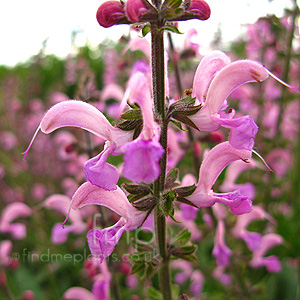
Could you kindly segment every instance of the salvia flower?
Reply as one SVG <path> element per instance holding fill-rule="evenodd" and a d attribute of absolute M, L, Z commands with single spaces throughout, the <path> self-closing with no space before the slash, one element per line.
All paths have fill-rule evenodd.
<path fill-rule="evenodd" d="M 57 104 L 50 108 L 44 116 L 29 145 L 26 151 L 23 153 L 25 158 L 39 130 L 46 134 L 48 134 L 59 128 L 68 126 L 73 127 L 78 127 L 87 130 L 102 139 L 106 141 L 104 149 L 99 155 L 89 160 L 85 164 L 85 174 L 88 180 L 93 184 L 105 189 L 110 190 L 116 189 L 116 185 L 118 181 L 119 175 L 116 168 L 105 161 L 110 154 L 115 155 L 121 155 L 120 148 L 122 146 L 133 138 L 133 131 L 124 131 L 118 128 L 113 127 L 102 113 L 92 105 L 82 101 L 72 100 L 68 100 Z M 102 173 L 106 176 L 101 176 Z"/>
<path fill-rule="evenodd" d="M 87 225 L 83 222 L 79 211 L 71 211 L 69 216 L 72 224 L 67 226 L 62 227 L 60 223 L 55 224 L 52 230 L 52 242 L 55 244 L 61 244 L 66 242 L 69 233 L 72 232 L 76 234 L 79 234 L 87 230 Z M 68 209 L 70 205 L 71 199 L 67 196 L 58 194 L 54 194 L 45 199 L 44 206 L 50 209 L 56 210 L 66 216 L 68 213 Z"/>
<path fill-rule="evenodd" d="M 199 178 L 196 189 L 190 196 L 185 197 L 198 207 L 210 207 L 216 203 L 220 203 L 228 205 L 233 213 L 238 215 L 251 212 L 252 202 L 247 196 L 241 194 L 237 191 L 227 193 L 219 194 L 212 191 L 212 187 L 223 169 L 232 162 L 238 160 L 243 160 L 245 161 L 251 157 L 251 151 L 242 149 L 240 150 L 231 146 L 229 142 L 223 142 L 215 147 L 207 153 L 200 168 L 199 174 Z"/>
<path fill-rule="evenodd" d="M 216 257 L 216 261 L 218 266 L 227 266 L 229 263 L 231 252 L 231 250 L 226 246 L 225 241 L 225 225 L 223 220 L 219 220 L 218 222 L 217 229 L 214 242 L 214 248 L 212 254 Z"/>
<path fill-rule="evenodd" d="M 77 209 L 85 206 L 94 204 L 104 206 L 110 209 L 122 217 L 120 219 L 115 225 L 101 230 L 95 229 L 90 230 L 87 235 L 88 243 L 92 254 L 95 258 L 99 258 L 100 262 L 110 255 L 124 232 L 133 230 L 140 226 L 146 217 L 146 212 L 139 211 L 131 205 L 123 191 L 118 186 L 116 190 L 108 191 L 101 188 L 88 182 L 86 182 L 80 186 L 73 196 L 71 204 L 71 209 Z"/>
<path fill-rule="evenodd" d="M 248 60 L 242 60 L 230 63 L 230 59 L 225 54 L 220 51 L 213 51 L 210 55 L 206 56 L 200 63 L 196 71 L 193 84 L 193 95 L 204 106 L 197 113 L 189 117 L 192 120 L 199 130 L 210 131 L 217 131 L 221 126 L 232 129 L 229 136 L 229 141 L 231 145 L 238 149 L 243 149 L 252 150 L 255 136 L 258 130 L 257 126 L 252 118 L 248 116 L 232 119 L 234 112 L 231 108 L 226 115 L 224 111 L 226 108 L 226 100 L 230 93 L 243 84 L 250 82 L 260 82 L 268 78 L 269 73 L 264 66 L 257 62 Z"/>
<path fill-rule="evenodd" d="M 18 202 L 13 202 L 4 208 L 0 220 L 0 233 L 9 233 L 16 239 L 22 239 L 26 237 L 26 227 L 24 224 L 20 223 L 11 223 L 16 219 L 22 217 L 26 217 L 30 216 L 32 211 L 31 210 L 26 204 Z"/>
<path fill-rule="evenodd" d="M 253 206 L 252 211 L 248 214 L 238 216 L 237 221 L 233 229 L 232 228 L 232 233 L 234 237 L 243 239 L 247 245 L 248 248 L 252 251 L 254 251 L 260 248 L 262 241 L 262 236 L 260 233 L 256 232 L 251 232 L 247 230 L 247 228 L 250 224 L 252 222 L 256 220 L 261 220 L 268 219 L 272 221 L 273 221 L 271 217 L 264 209 L 259 206 Z"/>
<path fill-rule="evenodd" d="M 269 249 L 274 247 L 283 243 L 283 239 L 280 235 L 273 233 L 272 233 L 265 235 L 262 239 L 261 246 L 254 251 L 253 254 L 252 260 L 250 262 L 250 266 L 254 268 L 259 268 L 265 266 L 269 272 L 280 272 L 281 268 L 281 264 L 277 256 L 273 255 L 269 256 L 265 256 L 265 255 Z"/>
<path fill-rule="evenodd" d="M 164 151 L 159 141 L 160 135 L 160 129 L 158 124 L 154 120 L 153 111 L 153 107 L 150 88 L 146 78 L 144 74 L 136 71 L 130 79 L 128 85 L 126 93 L 128 98 L 131 103 L 137 103 L 141 109 L 143 117 L 143 127 L 141 132 L 137 139 L 126 144 L 122 147 L 122 151 L 125 152 L 124 159 L 123 176 L 140 184 L 143 181 L 148 184 L 158 178 L 160 171 L 159 161 L 163 155 Z"/>

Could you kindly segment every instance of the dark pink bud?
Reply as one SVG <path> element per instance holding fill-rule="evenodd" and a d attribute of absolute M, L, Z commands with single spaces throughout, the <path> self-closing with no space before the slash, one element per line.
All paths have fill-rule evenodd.
<path fill-rule="evenodd" d="M 100 5 L 100 6 L 97 11 L 96 17 L 99 24 L 104 27 L 107 28 L 117 24 L 123 19 L 126 19 L 124 9 L 121 3 L 118 1 L 110 0 L 112 1 L 107 1 Z"/>
<path fill-rule="evenodd" d="M 157 17 L 157 12 L 155 8 L 146 0 L 127 0 L 126 3 L 126 13 L 127 17 L 131 22 L 135 23 L 148 20 L 150 15 L 150 19 L 155 17 L 156 15 Z M 142 17 L 146 16 L 145 17 L 145 18 Z"/>
<path fill-rule="evenodd" d="M 195 18 L 202 20 L 206 20 L 210 17 L 211 11 L 209 6 L 205 1 L 201 0 L 191 0 L 191 3 L 187 11 L 188 12 L 195 16 Z"/>
<path fill-rule="evenodd" d="M 127 17 L 131 22 L 136 23 L 140 21 L 143 16 L 147 13 L 147 8 L 143 0 L 127 0 L 126 3 L 126 13 Z"/>

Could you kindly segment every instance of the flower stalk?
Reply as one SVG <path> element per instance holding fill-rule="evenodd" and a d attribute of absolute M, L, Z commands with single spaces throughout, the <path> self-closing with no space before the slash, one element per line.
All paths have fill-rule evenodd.
<path fill-rule="evenodd" d="M 160 21 L 151 24 L 151 39 L 152 61 L 152 76 L 154 104 L 155 112 L 160 121 L 161 129 L 160 143 L 165 151 L 160 163 L 161 172 L 159 178 L 154 183 L 154 193 L 159 201 L 158 205 L 155 209 L 154 215 L 155 225 L 155 234 L 157 247 L 161 258 L 161 262 L 158 273 L 159 275 L 160 289 L 165 300 L 172 299 L 171 286 L 171 280 L 169 263 L 169 259 L 167 251 L 166 221 L 166 217 L 161 210 L 162 205 L 162 193 L 165 187 L 166 168 L 167 158 L 167 123 L 165 109 L 165 81 L 164 46 L 164 42 L 163 31 L 158 30 L 162 25 Z"/>

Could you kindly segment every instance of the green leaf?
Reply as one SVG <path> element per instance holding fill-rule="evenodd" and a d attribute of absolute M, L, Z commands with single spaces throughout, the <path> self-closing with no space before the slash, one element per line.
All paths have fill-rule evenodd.
<path fill-rule="evenodd" d="M 141 270 L 145 268 L 145 263 L 134 263 L 132 268 L 131 270 L 131 274 L 133 274 L 137 273 Z"/>
<path fill-rule="evenodd" d="M 179 29 L 175 26 L 169 25 L 165 25 L 165 26 L 157 30 L 160 32 L 165 30 L 168 31 L 179 34 L 183 34 L 183 33 L 179 31 Z"/>
<path fill-rule="evenodd" d="M 163 300 L 163 296 L 162 296 L 161 292 L 156 289 L 152 287 L 148 288 L 147 292 L 149 297 L 150 297 L 151 300 Z"/>
<path fill-rule="evenodd" d="M 145 37 L 150 31 L 150 26 L 151 25 L 147 24 L 142 28 L 142 36 Z"/>
<path fill-rule="evenodd" d="M 188 131 L 188 130 L 183 128 L 181 123 L 177 121 L 171 119 L 170 122 L 171 122 L 181 130 L 184 131 Z"/>

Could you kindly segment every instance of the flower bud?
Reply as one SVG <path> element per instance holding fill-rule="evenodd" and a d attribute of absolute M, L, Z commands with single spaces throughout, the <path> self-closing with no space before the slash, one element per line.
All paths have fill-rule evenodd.
<path fill-rule="evenodd" d="M 146 0 L 127 0 L 126 3 L 126 15 L 128 19 L 129 20 L 134 23 L 136 23 L 142 21 L 146 21 L 154 19 L 157 17 L 157 12 L 155 8 Z"/>
<path fill-rule="evenodd" d="M 97 11 L 96 17 L 99 24 L 104 27 L 107 28 L 117 24 L 124 23 L 128 23 L 128 22 L 125 15 L 124 9 L 121 3 L 118 1 L 110 0 L 112 1 L 107 1 L 100 5 L 100 6 Z"/>
<path fill-rule="evenodd" d="M 187 8 L 187 12 L 195 16 L 194 18 L 196 18 L 202 20 L 206 20 L 210 17 L 211 11 L 209 6 L 205 1 L 201 0 L 192 0 L 188 9 Z"/>

